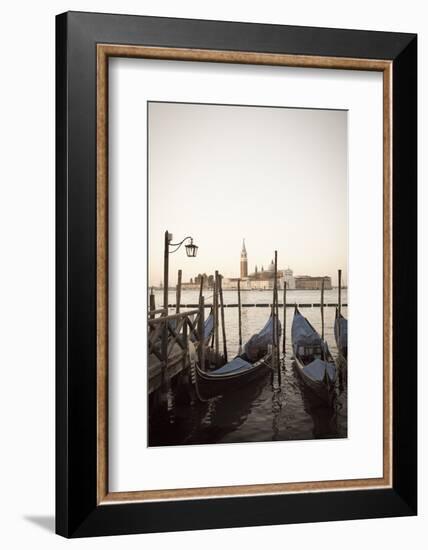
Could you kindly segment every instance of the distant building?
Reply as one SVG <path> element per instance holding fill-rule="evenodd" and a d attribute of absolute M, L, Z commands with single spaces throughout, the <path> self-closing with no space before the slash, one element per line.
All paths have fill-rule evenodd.
<path fill-rule="evenodd" d="M 201 284 L 201 280 L 203 281 L 202 285 L 204 289 L 209 289 L 213 288 L 214 282 L 214 278 L 212 274 L 208 276 L 205 272 L 204 274 L 199 274 L 193 278 L 190 279 L 190 282 L 182 283 L 182 288 L 186 290 L 192 290 L 199 289 Z"/>
<path fill-rule="evenodd" d="M 240 258 L 240 278 L 242 290 L 269 290 L 273 289 L 274 283 L 274 272 L 275 268 L 273 259 L 266 270 L 262 265 L 260 271 L 256 265 L 253 273 L 248 274 L 248 258 L 244 238 Z M 282 289 L 285 281 L 288 289 L 295 289 L 293 270 L 289 269 L 277 271 L 277 284 Z M 223 289 L 237 289 L 239 278 L 224 278 L 222 283 Z"/>
<path fill-rule="evenodd" d="M 222 286 L 223 290 L 233 290 L 237 289 L 238 285 L 238 280 L 241 280 L 238 278 L 223 278 L 222 281 Z"/>
<path fill-rule="evenodd" d="M 299 290 L 320 290 L 322 286 L 322 282 L 324 279 L 324 290 L 331 290 L 332 288 L 331 277 L 327 276 L 322 277 L 302 276 L 295 276 L 295 288 Z"/>
<path fill-rule="evenodd" d="M 243 239 L 243 243 L 241 252 L 240 261 L 240 277 L 241 279 L 245 279 L 247 277 L 248 273 L 248 268 L 247 253 L 245 245 L 245 239 Z"/>
<path fill-rule="evenodd" d="M 287 268 L 287 269 L 283 271 L 283 278 L 282 285 L 285 281 L 287 285 L 287 288 L 293 290 L 296 288 L 295 283 L 295 278 L 293 275 L 293 271 L 289 268 Z"/>
<path fill-rule="evenodd" d="M 255 266 L 254 272 L 248 274 L 248 257 L 244 238 L 240 255 L 240 277 L 228 278 L 223 277 L 222 282 L 222 286 L 224 290 L 236 290 L 240 280 L 240 286 L 242 290 L 272 290 L 274 286 L 275 270 L 273 259 L 266 270 L 261 266 L 260 270 Z M 284 288 L 285 283 L 288 290 L 320 290 L 324 278 L 324 286 L 325 290 L 332 290 L 331 278 L 327 276 L 322 277 L 298 276 L 293 276 L 293 270 L 288 267 L 287 269 L 277 270 L 277 278 L 278 288 Z M 187 283 L 182 284 L 182 289 L 199 289 L 202 280 L 204 289 L 212 289 L 214 285 L 214 277 L 205 273 L 196 276 Z"/>

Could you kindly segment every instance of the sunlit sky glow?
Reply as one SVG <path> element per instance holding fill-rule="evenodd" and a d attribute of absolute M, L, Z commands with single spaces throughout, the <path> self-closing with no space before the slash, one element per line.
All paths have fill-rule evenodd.
<path fill-rule="evenodd" d="M 335 285 L 337 280 L 337 269 L 342 268 L 345 284 L 347 279 L 348 240 L 347 167 L 347 115 L 345 111 L 159 103 L 149 103 L 149 284 L 158 286 L 163 276 L 163 246 L 165 229 L 172 233 L 176 243 L 189 234 L 199 247 L 197 258 L 187 258 L 184 247 L 170 257 L 170 284 L 175 284 L 178 268 L 183 270 L 183 282 L 200 273 L 212 274 L 216 269 L 226 277 L 238 277 L 242 238 L 246 240 L 249 272 L 253 272 L 255 265 L 267 267 L 277 249 L 279 269 L 290 267 L 296 275 L 330 275 Z"/>

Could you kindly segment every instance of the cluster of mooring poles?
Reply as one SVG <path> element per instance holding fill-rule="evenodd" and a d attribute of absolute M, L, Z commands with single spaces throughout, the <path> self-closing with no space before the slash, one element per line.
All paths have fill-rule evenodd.
<path fill-rule="evenodd" d="M 148 335 L 149 355 L 152 359 L 149 363 L 149 393 L 156 392 L 161 393 L 161 402 L 167 402 L 172 378 L 181 374 L 188 378 L 191 364 L 190 355 L 191 349 L 196 349 L 199 364 L 203 370 L 207 361 L 214 367 L 228 362 L 227 339 L 224 307 L 238 307 L 239 355 L 242 351 L 242 307 L 270 307 L 273 321 L 272 354 L 271 367 L 277 370 L 279 383 L 281 383 L 280 347 L 285 358 L 286 352 L 286 337 L 287 325 L 286 308 L 294 305 L 287 305 L 287 283 L 284 279 L 282 304 L 279 304 L 278 265 L 278 253 L 274 253 L 273 295 L 271 304 L 243 304 L 241 298 L 241 280 L 237 279 L 237 304 L 225 304 L 222 283 L 223 277 L 217 270 L 214 274 L 212 304 L 206 304 L 203 293 L 204 287 L 204 276 L 200 281 L 198 304 L 182 304 L 182 269 L 178 270 L 175 304 L 168 304 L 169 255 L 178 251 L 186 241 L 185 249 L 188 257 L 196 257 L 198 248 L 193 242 L 193 238 L 189 236 L 176 243 L 172 243 L 172 235 L 166 230 L 164 246 L 163 308 L 156 309 L 155 297 L 153 286 L 149 296 Z M 322 279 L 320 304 L 299 304 L 299 307 L 319 306 L 321 314 L 321 337 L 324 341 L 324 279 Z M 338 270 L 338 304 L 331 304 L 337 307 L 337 315 L 340 316 L 342 307 L 341 286 L 341 270 Z M 210 306 L 212 313 L 212 329 L 206 334 L 204 309 Z M 282 347 L 281 344 L 281 324 L 279 320 L 279 306 L 283 306 Z M 169 316 L 169 308 L 175 308 L 175 313 Z M 222 350 L 220 353 L 220 328 L 222 337 Z"/>
<path fill-rule="evenodd" d="M 210 356 L 215 364 L 216 364 L 221 356 L 222 361 L 227 362 L 228 358 L 226 330 L 224 308 L 225 307 L 223 294 L 222 283 L 223 276 L 217 271 L 215 271 L 212 301 L 212 307 L 213 323 L 213 330 L 208 343 L 214 354 Z M 201 278 L 199 296 L 199 318 L 202 319 L 204 315 L 204 310 L 205 304 L 203 294 L 203 278 Z M 220 353 L 220 345 L 219 340 L 220 328 L 221 326 L 222 340 L 222 347 L 223 345 L 222 356 Z M 201 363 L 202 367 L 206 364 L 203 360 Z"/>

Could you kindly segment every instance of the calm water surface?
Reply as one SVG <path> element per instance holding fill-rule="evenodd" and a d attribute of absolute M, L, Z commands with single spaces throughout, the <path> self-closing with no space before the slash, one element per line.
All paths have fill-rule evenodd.
<path fill-rule="evenodd" d="M 169 396 L 169 413 L 166 418 L 156 410 L 150 409 L 149 438 L 150 446 L 220 443 L 227 443 L 347 437 L 347 386 L 340 377 L 336 386 L 337 400 L 332 408 L 324 407 L 301 382 L 296 372 L 292 358 L 291 341 L 291 323 L 294 309 L 289 306 L 286 310 L 286 355 L 282 356 L 280 373 L 269 371 L 266 376 L 242 388 L 237 392 L 204 402 L 196 400 L 191 403 L 187 399 L 181 399 L 181 394 L 174 387 Z M 242 334 L 244 343 L 264 326 L 270 314 L 270 308 L 243 308 L 242 309 Z M 238 353 L 238 308 L 225 308 L 225 318 L 228 358 L 232 358 Z M 287 291 L 287 304 L 320 303 L 320 291 Z M 338 355 L 333 331 L 335 307 L 325 307 L 324 312 L 326 340 L 335 359 Z M 241 293 L 242 303 L 271 303 L 272 291 L 247 291 Z M 319 307 L 305 307 L 300 310 L 316 329 L 321 333 L 321 315 Z M 198 291 L 182 291 L 182 304 L 195 304 L 198 300 Z M 224 303 L 237 303 L 237 291 L 224 291 Z M 325 291 L 325 304 L 337 302 L 337 290 Z M 157 307 L 161 307 L 162 291 L 155 291 Z M 208 290 L 205 294 L 205 303 L 211 303 L 212 295 Z M 342 302 L 347 304 L 347 291 L 342 289 Z M 175 292 L 170 292 L 170 303 L 175 303 Z M 283 326 L 283 309 L 280 307 L 280 318 Z M 347 308 L 343 307 L 343 314 L 347 317 Z M 220 350 L 222 345 L 220 333 Z"/>

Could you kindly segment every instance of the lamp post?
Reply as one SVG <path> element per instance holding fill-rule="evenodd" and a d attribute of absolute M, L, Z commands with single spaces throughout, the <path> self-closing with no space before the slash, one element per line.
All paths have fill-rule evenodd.
<path fill-rule="evenodd" d="M 165 315 L 168 315 L 168 289 L 169 285 L 168 281 L 169 273 L 169 254 L 177 252 L 180 248 L 186 241 L 191 241 L 185 245 L 186 253 L 188 257 L 196 257 L 198 249 L 198 246 L 194 245 L 192 237 L 188 236 L 184 238 L 184 239 L 177 243 L 172 243 L 173 235 L 167 231 L 165 232 L 164 251 L 164 293 L 163 306 L 165 310 Z"/>

